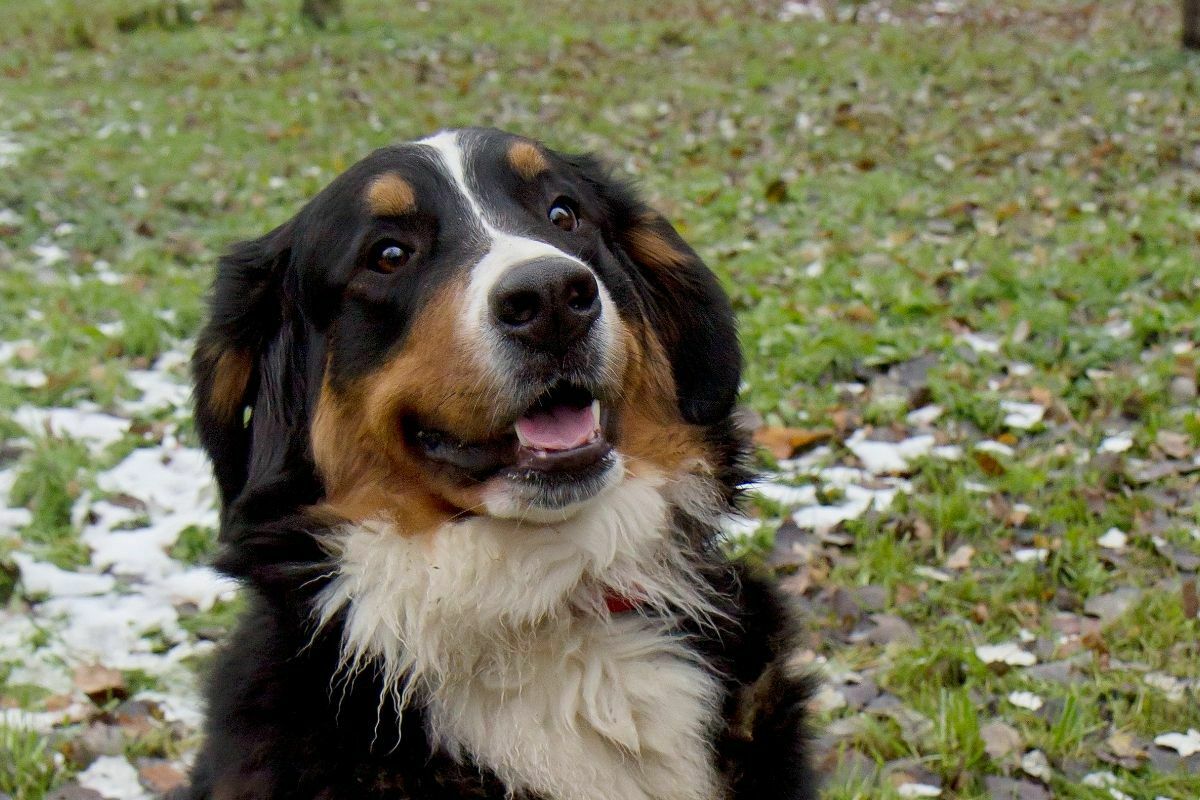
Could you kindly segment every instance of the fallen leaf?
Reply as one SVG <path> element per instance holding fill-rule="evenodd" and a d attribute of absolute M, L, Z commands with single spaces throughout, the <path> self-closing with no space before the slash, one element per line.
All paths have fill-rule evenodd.
<path fill-rule="evenodd" d="M 1017 729 L 1001 721 L 994 721 L 980 727 L 980 735 L 984 743 L 985 751 L 992 759 L 997 761 L 1018 750 L 1022 747 L 1022 737 Z"/>
<path fill-rule="evenodd" d="M 976 552 L 972 546 L 968 545 L 961 545 L 946 559 L 945 566 L 949 569 L 958 571 L 967 569 L 970 567 L 972 559 Z"/>
<path fill-rule="evenodd" d="M 128 692 L 124 677 L 120 671 L 108 668 L 98 664 L 80 665 L 74 670 L 73 680 L 75 687 L 82 692 L 90 699 L 98 704 L 112 698 L 124 698 Z"/>
<path fill-rule="evenodd" d="M 1142 596 L 1142 590 L 1135 587 L 1122 587 L 1112 592 L 1092 597 L 1087 600 L 1084 607 L 1087 614 L 1099 618 L 1103 625 L 1107 625 L 1121 616 L 1133 606 Z"/>
<path fill-rule="evenodd" d="M 1172 431 L 1160 430 L 1157 434 L 1155 440 L 1156 445 L 1168 456 L 1178 459 L 1189 459 L 1193 452 L 1190 439 L 1187 435 Z"/>
<path fill-rule="evenodd" d="M 140 759 L 138 766 L 138 774 L 141 784 L 147 789 L 159 795 L 166 794 L 182 785 L 186 779 L 185 773 L 169 761 L 158 759 Z"/>
<path fill-rule="evenodd" d="M 1005 466 L 993 455 L 989 452 L 981 450 L 974 450 L 971 455 L 982 471 L 990 477 L 997 477 L 1005 474 L 1006 470 Z"/>
<path fill-rule="evenodd" d="M 1052 795 L 1043 785 L 1028 780 L 1007 778 L 1000 776 L 987 776 L 984 780 L 985 788 L 988 793 L 989 800 L 1051 800 Z"/>
<path fill-rule="evenodd" d="M 1200 617 L 1200 597 L 1198 597 L 1196 579 L 1190 578 L 1182 581 L 1182 605 L 1185 618 L 1195 618 Z"/>
<path fill-rule="evenodd" d="M 833 431 L 825 428 L 809 429 L 782 427 L 764 427 L 757 430 L 753 435 L 754 442 L 768 450 L 778 460 L 789 459 L 799 452 L 815 444 L 826 441 L 832 437 Z"/>

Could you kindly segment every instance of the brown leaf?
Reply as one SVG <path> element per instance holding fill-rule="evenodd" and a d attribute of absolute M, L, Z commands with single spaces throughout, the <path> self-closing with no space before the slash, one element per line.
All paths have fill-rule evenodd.
<path fill-rule="evenodd" d="M 997 477 L 1005 474 L 1006 469 L 1002 463 L 993 455 L 985 451 L 975 450 L 972 454 L 973 458 L 984 473 L 990 477 Z"/>
<path fill-rule="evenodd" d="M 1200 599 L 1197 592 L 1197 583 L 1195 578 L 1190 578 L 1183 581 L 1182 586 L 1182 605 L 1185 618 L 1200 618 Z"/>
<path fill-rule="evenodd" d="M 181 786 L 185 780 L 185 773 L 168 761 L 159 759 L 140 759 L 138 770 L 139 780 L 145 788 L 156 794 L 163 795 Z"/>
<path fill-rule="evenodd" d="M 111 698 L 124 698 L 128 692 L 123 675 L 120 671 L 108 668 L 98 664 L 80 665 L 75 669 L 73 679 L 74 685 L 94 702 L 99 704 Z"/>
<path fill-rule="evenodd" d="M 765 199 L 772 203 L 782 203 L 789 199 L 787 182 L 779 178 L 777 178 L 768 183 L 765 189 L 764 194 Z"/>
<path fill-rule="evenodd" d="M 778 460 L 790 458 L 800 451 L 813 445 L 827 440 L 832 437 L 833 431 L 827 428 L 811 429 L 784 427 L 762 427 L 753 434 L 754 442 L 766 449 Z"/>

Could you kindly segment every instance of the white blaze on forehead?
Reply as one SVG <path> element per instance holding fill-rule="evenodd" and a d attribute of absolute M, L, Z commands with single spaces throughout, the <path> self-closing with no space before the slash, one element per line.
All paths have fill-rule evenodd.
<path fill-rule="evenodd" d="M 497 352 L 499 337 L 490 324 L 489 299 L 493 287 L 509 269 L 537 258 L 554 257 L 572 261 L 591 270 L 589 265 L 545 241 L 500 230 L 489 216 L 467 179 L 467 160 L 469 153 L 464 149 L 460 131 L 442 131 L 417 143 L 432 149 L 443 172 L 466 202 L 487 242 L 488 250 L 471 271 L 464 310 L 471 337 L 485 344 L 484 348 L 476 351 L 483 355 L 484 366 L 491 368 L 502 361 Z M 602 281 L 596 275 L 601 305 L 601 314 L 594 329 L 606 359 L 611 359 L 617 337 L 613 315 L 613 302 Z"/>

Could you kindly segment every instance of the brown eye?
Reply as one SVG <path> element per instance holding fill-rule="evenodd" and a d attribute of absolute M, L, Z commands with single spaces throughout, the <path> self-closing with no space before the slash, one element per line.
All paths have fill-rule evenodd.
<path fill-rule="evenodd" d="M 372 267 L 375 271 L 387 274 L 394 272 L 407 264 L 411 257 L 411 251 L 398 243 L 392 242 L 384 242 L 376 246 Z"/>
<path fill-rule="evenodd" d="M 578 226 L 578 219 L 576 213 L 568 200 L 560 199 L 553 204 L 548 213 L 549 220 L 556 226 L 565 231 L 574 231 Z"/>

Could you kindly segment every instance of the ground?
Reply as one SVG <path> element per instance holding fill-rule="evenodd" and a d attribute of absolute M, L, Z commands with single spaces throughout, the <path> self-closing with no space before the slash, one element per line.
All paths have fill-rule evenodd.
<path fill-rule="evenodd" d="M 1195 798 L 1200 795 L 1200 636 L 1195 583 L 1200 560 L 1200 415 L 1200 58 L 1177 50 L 1177 2 L 752 2 L 558 3 L 350 0 L 345 18 L 320 31 L 302 25 L 293 3 L 220 0 L 0 0 L 0 434 L 0 795 L 136 799 L 173 784 L 196 745 L 195 678 L 238 607 L 235 590 L 203 566 L 213 544 L 213 495 L 189 420 L 185 362 L 217 251 L 278 224 L 341 169 L 376 146 L 454 125 L 489 124 L 543 138 L 560 149 L 601 151 L 634 177 L 719 274 L 737 306 L 748 364 L 743 401 L 757 421 L 766 477 L 728 538 L 731 550 L 780 573 L 804 613 L 809 642 L 796 659 L 830 676 L 816 705 L 827 798 Z"/>

